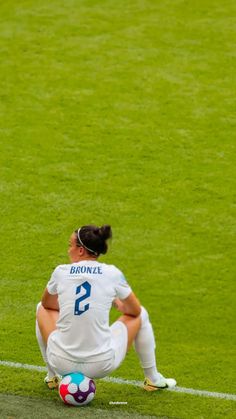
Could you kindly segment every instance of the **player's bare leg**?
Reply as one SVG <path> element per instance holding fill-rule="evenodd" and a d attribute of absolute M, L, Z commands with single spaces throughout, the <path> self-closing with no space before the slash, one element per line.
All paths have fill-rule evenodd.
<path fill-rule="evenodd" d="M 48 338 L 52 331 L 56 330 L 56 323 L 58 319 L 59 313 L 57 310 L 46 309 L 41 305 L 38 310 L 37 313 L 37 319 L 40 331 L 42 336 L 45 343 L 47 343 Z"/>
<path fill-rule="evenodd" d="M 136 317 L 124 314 L 117 320 L 122 322 L 126 325 L 128 332 L 128 334 L 127 351 L 131 346 L 141 326 L 141 321 L 140 316 Z"/>

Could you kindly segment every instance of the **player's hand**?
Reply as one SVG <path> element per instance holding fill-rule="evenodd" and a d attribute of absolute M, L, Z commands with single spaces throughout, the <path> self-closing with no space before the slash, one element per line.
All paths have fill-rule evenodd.
<path fill-rule="evenodd" d="M 120 312 L 124 313 L 124 305 L 122 301 L 119 299 L 117 298 L 113 300 L 112 305 L 115 308 Z"/>

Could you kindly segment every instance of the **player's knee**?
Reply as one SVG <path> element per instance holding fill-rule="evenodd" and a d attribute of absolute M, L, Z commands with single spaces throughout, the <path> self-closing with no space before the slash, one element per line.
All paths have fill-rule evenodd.
<path fill-rule="evenodd" d="M 141 307 L 141 311 L 140 315 L 141 321 L 141 327 L 147 323 L 148 321 L 149 323 L 149 316 L 147 311 L 142 305 Z"/>

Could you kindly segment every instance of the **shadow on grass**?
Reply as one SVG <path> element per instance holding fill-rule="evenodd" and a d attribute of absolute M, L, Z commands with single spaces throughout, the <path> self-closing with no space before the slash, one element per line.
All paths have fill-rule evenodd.
<path fill-rule="evenodd" d="M 116 419 L 119 418 L 146 419 L 157 418 L 157 416 L 153 416 L 141 415 L 136 412 L 132 412 L 116 410 L 112 408 L 102 409 L 95 408 L 91 405 L 77 408 L 77 407 L 66 406 L 58 400 L 47 400 L 38 398 L 10 395 L 4 394 L 0 394 L 0 417 L 3 419 L 12 419 L 19 418 L 30 419 L 34 418 L 38 419 L 45 418 L 50 419 L 56 418 L 77 418 L 80 416 L 86 419 L 89 418 L 111 418 L 113 415 Z M 159 417 L 159 419 L 169 419 L 165 416 Z"/>

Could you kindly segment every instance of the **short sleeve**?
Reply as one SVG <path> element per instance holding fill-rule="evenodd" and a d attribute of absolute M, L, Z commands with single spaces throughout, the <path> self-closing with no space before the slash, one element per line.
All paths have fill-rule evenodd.
<path fill-rule="evenodd" d="M 59 276 L 58 273 L 58 268 L 56 268 L 53 272 L 49 281 L 47 285 L 47 289 L 49 293 L 49 294 L 54 295 L 58 293 L 57 291 L 58 281 Z"/>
<path fill-rule="evenodd" d="M 132 290 L 130 286 L 128 284 L 126 280 L 126 279 L 121 271 L 118 271 L 117 279 L 116 290 L 117 297 L 123 300 L 124 299 L 125 299 L 131 294 Z"/>

